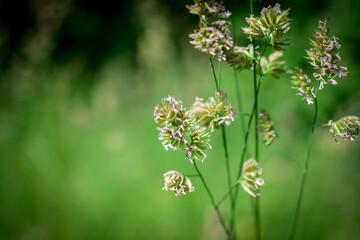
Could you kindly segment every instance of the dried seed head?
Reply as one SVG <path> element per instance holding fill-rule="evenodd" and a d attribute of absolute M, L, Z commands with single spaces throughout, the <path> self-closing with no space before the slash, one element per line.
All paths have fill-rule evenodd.
<path fill-rule="evenodd" d="M 328 123 L 329 129 L 329 131 L 333 137 L 334 137 L 336 142 L 338 143 L 336 137 L 340 137 L 346 140 L 350 140 L 354 141 L 358 136 L 360 133 L 360 118 L 356 116 L 346 116 L 335 122 L 334 123 L 331 119 Z"/>
<path fill-rule="evenodd" d="M 194 187 L 191 182 L 189 178 L 184 176 L 180 173 L 176 171 L 169 171 L 164 174 L 165 187 L 164 185 L 163 191 L 164 190 L 169 191 L 174 191 L 176 197 L 177 196 L 184 195 L 188 193 L 190 193 L 194 191 Z"/>
<path fill-rule="evenodd" d="M 262 170 L 259 166 L 259 163 L 253 158 L 251 158 L 244 163 L 243 168 L 243 174 L 240 181 L 242 188 L 252 196 L 255 197 L 260 195 L 259 190 L 258 192 L 259 187 L 263 185 L 264 181 L 261 177 Z"/>

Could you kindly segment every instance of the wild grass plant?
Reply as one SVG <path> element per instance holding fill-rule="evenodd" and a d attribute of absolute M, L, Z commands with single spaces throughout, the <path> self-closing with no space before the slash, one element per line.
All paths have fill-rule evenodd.
<path fill-rule="evenodd" d="M 346 140 L 355 140 L 360 132 L 360 119 L 356 116 L 346 116 L 335 122 L 331 120 L 326 124 L 319 125 L 318 120 L 319 101 L 317 96 L 319 91 L 326 91 L 328 84 L 335 85 L 347 76 L 347 68 L 341 65 L 341 59 L 339 51 L 341 47 L 337 38 L 329 33 L 329 19 L 319 21 L 313 37 L 310 41 L 310 47 L 306 52 L 306 58 L 313 69 L 313 73 L 308 75 L 300 67 L 287 67 L 285 62 L 280 60 L 281 56 L 286 54 L 286 47 L 292 43 L 286 36 L 291 27 L 290 9 L 282 10 L 279 4 L 263 8 L 260 14 L 254 13 L 252 0 L 250 0 L 250 16 L 246 18 L 247 26 L 242 28 L 243 32 L 251 42 L 246 46 L 242 46 L 234 41 L 230 30 L 231 24 L 229 20 L 231 13 L 221 4 L 213 0 L 195 0 L 194 4 L 186 6 L 191 14 L 198 16 L 199 22 L 199 28 L 189 35 L 191 44 L 197 49 L 208 55 L 210 66 L 216 91 L 214 96 L 210 97 L 206 101 L 202 98 L 196 97 L 193 105 L 188 108 L 184 106 L 182 101 L 170 96 L 164 97 L 154 110 L 155 121 L 158 125 L 159 137 L 165 150 L 182 151 L 189 164 L 193 164 L 194 174 L 184 174 L 174 170 L 170 170 L 164 174 L 165 185 L 163 189 L 173 191 L 178 196 L 189 194 L 195 191 L 191 178 L 199 177 L 205 189 L 227 239 L 237 239 L 238 235 L 236 227 L 237 216 L 237 206 L 240 187 L 253 198 L 254 210 L 254 226 L 256 239 L 262 239 L 263 233 L 261 215 L 261 188 L 267 180 L 262 178 L 261 158 L 260 141 L 268 148 L 277 139 L 276 124 L 272 121 L 269 113 L 264 109 L 260 110 L 261 104 L 259 97 L 261 91 L 267 91 L 261 88 L 264 78 L 286 78 L 297 92 L 303 99 L 299 104 L 308 104 L 314 106 L 313 119 L 309 131 L 309 137 L 306 158 L 301 168 L 302 173 L 297 201 L 294 205 L 294 213 L 288 213 L 293 219 L 289 230 L 289 239 L 295 239 L 308 170 L 315 128 L 319 126 L 327 126 L 332 136 L 342 138 Z M 212 148 L 210 144 L 211 136 L 215 131 L 220 131 L 224 150 L 224 161 L 227 185 L 222 198 L 216 200 L 207 181 L 209 177 L 202 174 L 200 164 L 206 164 L 207 153 Z M 236 73 L 243 71 L 251 71 L 253 76 L 253 103 L 251 112 L 244 112 L 239 102 L 236 110 L 229 100 L 225 90 L 221 86 L 221 81 L 229 81 L 229 79 L 221 79 L 221 63 L 227 64 L 233 68 L 237 98 L 240 99 L 241 94 Z M 239 139 L 243 144 L 243 149 L 236 163 L 230 161 L 229 156 L 226 127 L 232 124 L 240 124 L 235 118 L 240 118 L 245 123 Z M 228 200 L 228 215 L 220 210 Z M 219 69 L 217 74 L 214 65 L 214 61 L 219 61 Z M 255 147 L 253 152 L 247 151 L 251 143 Z M 254 135 L 254 142 L 249 142 L 250 133 Z M 230 171 L 235 168 L 237 173 L 234 177 Z"/>

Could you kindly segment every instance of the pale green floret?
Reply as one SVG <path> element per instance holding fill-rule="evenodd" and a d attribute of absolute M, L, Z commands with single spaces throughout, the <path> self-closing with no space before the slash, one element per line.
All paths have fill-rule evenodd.
<path fill-rule="evenodd" d="M 189 178 L 184 176 L 180 173 L 176 171 L 169 171 L 164 174 L 165 187 L 164 185 L 163 191 L 164 190 L 169 191 L 174 191 L 175 195 L 176 196 L 185 195 L 185 194 L 193 192 L 195 187 L 192 184 Z"/>
<path fill-rule="evenodd" d="M 163 145 L 166 150 L 171 149 L 176 150 L 180 148 L 181 149 L 188 143 L 186 139 L 191 132 L 194 126 L 194 119 L 192 116 L 191 112 L 186 110 L 183 106 L 181 101 L 178 101 L 174 98 L 169 96 L 169 97 L 162 99 L 161 104 L 156 106 L 154 112 L 155 122 L 160 124 L 160 127 L 156 128 L 160 131 L 159 140 L 161 140 Z"/>
<path fill-rule="evenodd" d="M 226 94 L 222 91 L 217 92 L 215 98 L 211 97 L 210 96 L 209 101 L 205 102 L 200 98 L 196 98 L 196 102 L 193 105 L 192 110 L 195 117 L 196 121 L 205 127 L 210 127 L 212 132 L 214 129 L 218 129 L 223 124 L 229 125 L 234 119 L 236 115 L 233 108 L 232 108 L 230 103 L 227 98 Z"/>
<path fill-rule="evenodd" d="M 170 149 L 175 150 L 181 149 L 186 151 L 186 158 L 193 162 L 193 160 L 204 160 L 206 157 L 204 150 L 211 149 L 211 145 L 209 143 L 210 139 L 210 135 L 205 127 L 201 126 L 199 122 L 195 118 L 193 112 L 187 110 L 183 107 L 182 102 L 175 99 L 169 96 L 169 97 L 162 99 L 161 104 L 156 106 L 154 112 L 155 118 L 155 122 L 161 125 L 156 129 L 159 130 L 159 139 L 166 150 Z"/>
<path fill-rule="evenodd" d="M 243 189 L 247 192 L 253 197 L 260 196 L 260 194 L 258 190 L 264 183 L 264 181 L 261 177 L 262 170 L 259 166 L 259 163 L 253 158 L 251 158 L 244 163 L 243 168 L 243 172 L 242 176 L 240 180 L 240 183 Z"/>
<path fill-rule="evenodd" d="M 285 69 L 284 62 L 278 60 L 282 55 L 283 57 L 283 53 L 279 51 L 275 51 L 274 53 L 270 54 L 271 55 L 267 59 L 263 57 L 260 62 L 262 74 L 264 76 L 268 75 L 273 77 L 278 78 L 280 74 L 285 73 Z"/>
<path fill-rule="evenodd" d="M 311 79 L 305 74 L 304 74 L 303 70 L 295 66 L 295 70 L 290 70 L 289 73 L 293 74 L 291 77 L 291 83 L 293 86 L 291 87 L 295 89 L 299 92 L 296 94 L 305 98 L 308 104 L 313 104 L 315 96 L 314 89 L 311 85 Z"/>
<path fill-rule="evenodd" d="M 251 69 L 253 65 L 253 61 L 252 50 L 252 45 L 248 45 L 248 47 L 240 47 L 236 46 L 230 51 L 229 52 L 227 57 L 227 61 L 231 66 L 235 67 L 235 70 L 240 71 L 241 71 L 245 69 Z"/>
<path fill-rule="evenodd" d="M 192 160 L 197 160 L 201 159 L 203 161 L 206 157 L 204 150 L 211 149 L 211 145 L 209 144 L 210 138 L 210 134 L 207 132 L 205 127 L 202 127 L 196 124 L 195 128 L 191 134 L 191 142 L 189 147 L 185 148 L 184 148 L 187 152 L 186 157 L 192 162 L 194 161 Z"/>
<path fill-rule="evenodd" d="M 258 131 L 265 145 L 268 146 L 275 140 L 276 136 L 277 136 L 273 126 L 273 122 L 271 120 L 269 113 L 263 109 L 261 109 L 261 113 L 258 114 Z"/>
<path fill-rule="evenodd" d="M 192 14 L 199 16 L 199 29 L 194 31 L 195 32 L 189 35 L 192 40 L 189 42 L 194 45 L 196 49 L 199 49 L 200 51 L 208 54 L 212 57 L 216 57 L 218 61 L 226 61 L 227 52 L 233 47 L 233 42 L 229 28 L 231 24 L 230 22 L 226 20 L 231 14 L 230 12 L 226 11 L 224 7 L 218 3 L 212 0 L 208 1 L 195 1 L 195 4 L 187 6 L 187 7 Z"/>
<path fill-rule="evenodd" d="M 350 140 L 354 141 L 358 136 L 360 133 L 360 118 L 356 116 L 346 116 L 335 122 L 334 123 L 331 119 L 328 123 L 329 129 L 329 131 L 333 137 L 334 137 L 336 142 L 338 143 L 336 137 L 340 137 L 344 139 L 345 140 Z"/>
<path fill-rule="evenodd" d="M 286 43 L 287 40 L 282 39 L 283 35 L 290 29 L 290 25 L 288 16 L 290 9 L 282 11 L 279 4 L 275 4 L 274 7 L 269 6 L 263 9 L 260 17 L 255 17 L 252 15 L 248 18 L 245 19 L 250 26 L 242 29 L 248 35 L 250 40 L 264 39 L 269 47 L 273 47 L 277 50 L 283 50 L 282 46 L 288 45 L 290 44 Z"/>

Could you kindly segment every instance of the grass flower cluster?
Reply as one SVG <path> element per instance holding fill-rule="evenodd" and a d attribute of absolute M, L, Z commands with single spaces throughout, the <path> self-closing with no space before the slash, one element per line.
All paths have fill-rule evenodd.
<path fill-rule="evenodd" d="M 276 133 L 273 126 L 273 122 L 272 122 L 269 114 L 266 110 L 262 109 L 261 111 L 262 112 L 258 114 L 258 131 L 265 145 L 268 146 L 274 141 L 276 137 Z"/>
<path fill-rule="evenodd" d="M 299 66 L 287 71 L 286 62 L 278 60 L 284 53 L 284 46 L 291 44 L 283 37 L 290 29 L 289 9 L 282 11 L 279 4 L 263 8 L 259 17 L 255 17 L 251 0 L 251 16 L 245 19 L 249 26 L 241 28 L 252 43 L 243 47 L 234 42 L 229 29 L 231 23 L 227 20 L 231 14 L 225 7 L 213 0 L 195 0 L 194 4 L 187 6 L 191 14 L 199 16 L 199 28 L 189 35 L 191 45 L 210 56 L 210 64 L 215 81 L 216 93 L 214 97 L 210 97 L 207 101 L 197 97 L 189 110 L 183 107 L 182 102 L 170 97 L 164 98 L 154 111 L 155 122 L 159 124 L 160 139 L 165 149 L 182 150 L 186 152 L 185 157 L 191 162 L 207 193 L 220 222 L 228 239 L 237 239 L 236 226 L 236 211 L 240 185 L 245 192 L 254 198 L 254 220 L 256 240 L 262 238 L 260 202 L 260 188 L 264 185 L 264 180 L 261 175 L 259 141 L 262 140 L 266 146 L 272 145 L 277 135 L 274 128 L 274 124 L 268 112 L 262 109 L 258 114 L 258 109 L 261 104 L 258 96 L 262 81 L 265 76 L 276 78 L 280 78 L 282 74 L 288 72 L 292 75 L 287 77 L 293 88 L 297 90 L 297 94 L 314 106 L 314 119 L 310 128 L 309 143 L 302 173 L 300 187 L 290 232 L 289 239 L 294 239 L 296 232 L 309 163 L 313 137 L 318 115 L 318 99 L 316 95 L 317 91 L 323 89 L 325 84 L 329 83 L 335 85 L 337 78 L 344 78 L 347 74 L 347 68 L 340 65 L 341 59 L 339 54 L 340 44 L 335 36 L 329 37 L 329 20 L 319 21 L 319 25 L 314 34 L 315 40 L 310 41 L 311 48 L 306 51 L 306 58 L 313 68 L 312 77 L 319 83 L 317 88 L 312 80 Z M 242 137 L 243 148 L 238 163 L 238 174 L 234 180 L 230 170 L 232 164 L 229 159 L 229 153 L 227 144 L 226 127 L 234 122 L 236 116 L 235 111 L 223 90 L 219 88 L 219 84 L 213 64 L 212 57 L 220 62 L 224 62 L 233 67 L 236 93 L 239 100 L 240 94 L 236 77 L 236 73 L 245 70 L 253 71 L 254 95 L 254 102 L 251 113 L 239 116 L 250 116 Z M 228 189 L 223 198 L 217 203 L 198 166 L 196 160 L 203 160 L 207 157 L 205 151 L 211 149 L 209 133 L 221 129 L 225 158 L 225 164 Z M 346 140 L 355 140 L 360 133 L 360 118 L 355 116 L 347 116 L 335 122 L 330 120 L 327 125 L 333 138 L 340 137 Z M 188 177 L 176 171 L 170 171 L 164 174 L 165 184 L 164 190 L 173 190 L 177 196 L 195 191 Z M 226 221 L 222 212 L 219 208 L 225 198 L 229 198 L 229 222 Z M 248 150 L 249 138 L 252 122 L 254 123 L 253 132 L 254 145 L 253 152 Z M 254 155 L 249 159 L 245 162 L 245 155 Z M 272 48 L 276 50 L 269 54 L 267 50 Z M 239 103 L 239 112 L 242 112 Z"/>
<path fill-rule="evenodd" d="M 259 167 L 259 163 L 253 158 L 251 158 L 244 163 L 243 169 L 244 173 L 241 180 L 240 181 L 242 188 L 252 196 L 255 197 L 260 195 L 259 191 L 257 190 L 264 184 L 264 180 L 261 177 L 262 169 Z"/>
<path fill-rule="evenodd" d="M 233 46 L 233 41 L 229 31 L 230 22 L 226 20 L 232 14 L 228 11 L 225 11 L 224 7 L 218 3 L 212 0 L 211 1 L 197 0 L 194 5 L 186 6 L 192 14 L 199 16 L 199 29 L 189 35 L 192 39 L 191 43 L 199 50 L 217 58 L 220 61 L 226 61 L 226 57 L 227 53 Z"/>
<path fill-rule="evenodd" d="M 279 78 L 281 74 L 285 73 L 285 66 L 283 61 L 278 61 L 278 59 L 284 54 L 280 51 L 276 51 L 269 55 L 268 59 L 264 58 L 261 59 L 260 65 L 262 73 L 261 74 L 265 76 L 268 75 L 275 78 Z"/>
<path fill-rule="evenodd" d="M 316 80 L 320 81 L 319 89 L 324 88 L 324 84 L 330 83 L 331 84 L 336 85 L 337 83 L 335 79 L 336 77 L 343 78 L 347 76 L 347 68 L 340 65 L 341 58 L 338 51 L 341 46 L 338 42 L 338 39 L 334 36 L 329 37 L 329 23 L 327 18 L 325 21 L 319 21 L 319 25 L 317 30 L 314 34 L 315 40 L 311 40 L 311 44 L 312 48 L 306 51 L 308 60 L 313 67 L 315 71 L 313 75 Z"/>
<path fill-rule="evenodd" d="M 289 73 L 293 74 L 291 77 L 291 83 L 293 86 L 291 87 L 295 89 L 299 92 L 296 94 L 301 96 L 306 100 L 308 104 L 313 104 L 315 95 L 314 91 L 314 87 L 311 86 L 311 79 L 305 74 L 304 73 L 302 69 L 298 67 L 295 67 L 295 70 L 290 70 Z"/>
<path fill-rule="evenodd" d="M 329 129 L 329 131 L 333 137 L 335 137 L 336 142 L 338 143 L 336 137 L 340 137 L 344 139 L 345 140 L 350 140 L 354 141 L 358 136 L 360 133 L 360 118 L 356 116 L 346 116 L 335 122 L 334 123 L 331 119 L 328 123 Z"/>
<path fill-rule="evenodd" d="M 262 39 L 266 41 L 269 47 L 273 47 L 277 50 L 283 50 L 283 45 L 290 45 L 286 42 L 287 40 L 282 39 L 283 35 L 290 30 L 290 25 L 288 15 L 290 10 L 288 9 L 283 12 L 280 8 L 280 4 L 275 4 L 275 7 L 269 6 L 261 11 L 261 17 L 255 17 L 252 15 L 248 18 L 246 20 L 250 27 L 244 27 L 243 30 L 249 37 L 250 40 L 257 40 Z"/>
<path fill-rule="evenodd" d="M 232 108 L 230 103 L 227 98 L 227 95 L 222 91 L 217 92 L 215 97 L 210 97 L 208 101 L 204 102 L 202 98 L 197 98 L 193 105 L 192 110 L 195 116 L 196 120 L 204 126 L 211 128 L 212 132 L 219 127 L 224 124 L 229 125 L 234 119 L 236 115 L 233 108 Z"/>
<path fill-rule="evenodd" d="M 176 150 L 183 147 L 188 143 L 186 139 L 188 134 L 190 134 L 192 129 L 194 125 L 194 122 L 190 111 L 187 111 L 183 106 L 181 101 L 178 101 L 174 98 L 169 96 L 169 97 L 162 99 L 161 104 L 156 106 L 154 112 L 155 122 L 160 124 L 160 127 L 156 128 L 159 130 L 160 134 L 159 140 L 161 140 L 163 145 L 166 150 L 171 149 Z"/>
<path fill-rule="evenodd" d="M 162 99 L 161 104 L 156 106 L 154 110 L 155 122 L 161 125 L 157 128 L 159 132 L 159 140 L 161 140 L 163 145 L 166 150 L 170 149 L 175 150 L 181 149 L 186 151 L 186 158 L 191 161 L 200 159 L 203 160 L 207 157 L 204 150 L 212 148 L 209 143 L 210 139 L 209 133 L 207 133 L 205 128 L 201 126 L 201 123 L 195 119 L 193 111 L 184 108 L 181 101 L 178 101 L 174 98 L 169 96 L 166 98 Z"/>
<path fill-rule="evenodd" d="M 193 192 L 195 188 L 192 184 L 189 178 L 184 176 L 180 173 L 176 171 L 169 171 L 164 174 L 165 187 L 164 185 L 163 191 L 164 190 L 169 191 L 174 191 L 175 195 L 176 196 L 185 195 L 185 194 Z"/>

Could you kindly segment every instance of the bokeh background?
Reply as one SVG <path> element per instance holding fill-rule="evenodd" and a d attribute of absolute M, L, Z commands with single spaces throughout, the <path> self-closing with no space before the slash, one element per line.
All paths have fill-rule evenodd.
<path fill-rule="evenodd" d="M 163 97 L 170 95 L 182 100 L 190 108 L 196 96 L 207 98 L 214 94 L 215 89 L 207 56 L 194 49 L 189 43 L 188 35 L 197 27 L 197 17 L 189 14 L 185 6 L 192 1 L 148 0 L 115 1 L 69 0 L 1 0 L 0 8 L 0 239 L 60 239 L 223 239 L 222 232 L 199 179 L 192 178 L 197 190 L 187 196 L 175 197 L 173 193 L 162 191 L 164 171 L 176 169 L 186 174 L 194 174 L 194 170 L 181 152 L 165 151 L 161 145 L 153 118 L 153 109 Z M 360 239 L 360 158 L 360 141 L 336 143 L 322 124 L 331 119 L 336 120 L 346 115 L 360 115 L 359 103 L 360 55 L 360 2 L 355 0 L 297 0 L 292 1 L 278 0 L 283 9 L 291 7 L 292 28 L 288 35 L 292 44 L 283 55 L 288 67 L 300 66 L 311 70 L 303 57 L 318 20 L 329 17 L 331 30 L 340 40 L 343 65 L 349 68 L 348 80 L 340 80 L 337 86 L 327 86 L 319 94 L 319 124 L 315 132 L 310 167 L 298 229 L 297 239 Z M 313 115 L 313 106 L 308 106 L 291 88 L 288 75 L 279 79 L 265 78 L 260 95 L 260 105 L 272 115 L 279 137 L 269 148 L 262 147 L 260 155 L 265 183 L 261 196 L 263 235 L 264 239 L 287 239 L 295 206 L 302 172 L 298 165 L 302 165 L 305 159 L 309 131 Z M 226 191 L 224 155 L 219 132 L 214 132 L 212 140 L 213 149 L 208 152 L 208 158 L 199 166 L 216 198 L 220 199 Z M 254 235 L 251 198 L 241 191 L 239 202 L 237 226 L 240 239 L 253 239 Z M 248 41 L 241 31 L 249 12 L 249 1 L 224 1 L 224 5 L 232 12 L 233 32 L 239 45 L 247 45 Z M 232 173 L 237 172 L 243 133 L 238 119 L 227 129 Z M 243 112 L 249 112 L 253 101 L 251 71 L 236 75 L 240 86 Z M 228 93 L 230 101 L 237 107 L 232 69 L 222 64 L 221 75 L 223 89 Z M 255 3 L 256 12 L 276 1 L 264 1 Z M 221 209 L 228 214 L 228 202 L 224 201 Z M 250 145 L 248 157 L 252 156 L 253 149 Z"/>

